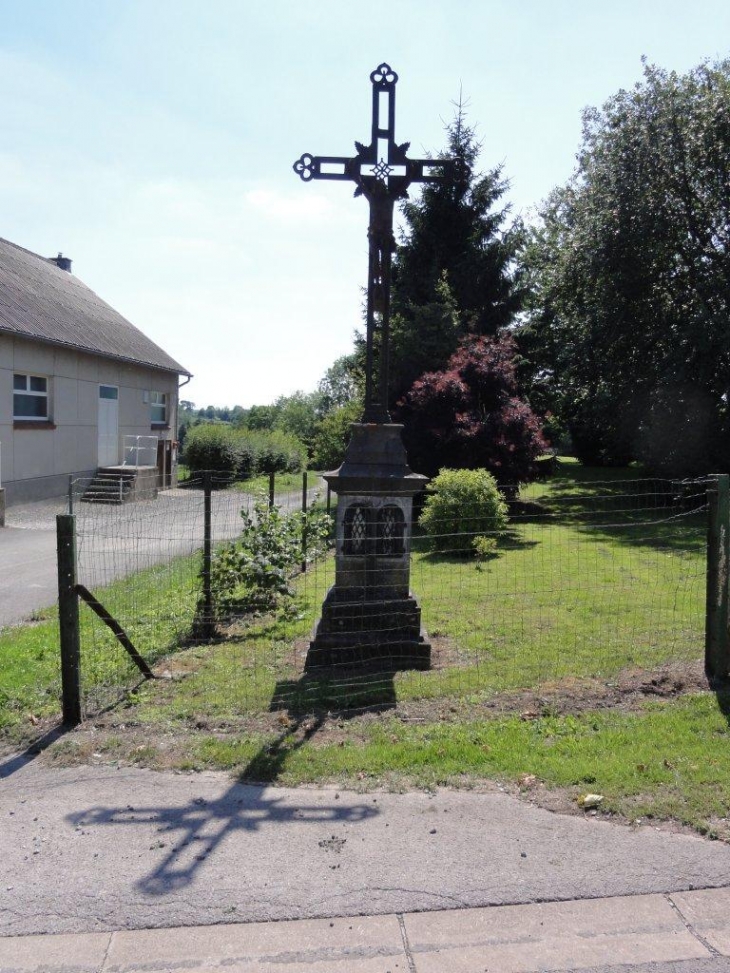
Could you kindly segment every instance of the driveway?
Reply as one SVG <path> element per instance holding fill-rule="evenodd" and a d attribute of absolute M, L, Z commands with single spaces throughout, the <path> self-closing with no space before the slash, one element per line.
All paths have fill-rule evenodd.
<path fill-rule="evenodd" d="M 77 520 L 78 580 L 92 590 L 119 578 L 203 547 L 204 501 L 202 492 L 177 488 L 160 493 L 156 499 L 116 506 L 76 503 L 74 510 Z M 56 514 L 69 512 L 66 497 L 8 507 L 6 514 L 6 527 L 0 530 L 0 628 L 24 622 L 39 609 L 54 604 L 57 598 Z M 212 494 L 212 536 L 215 543 L 233 538 L 241 531 L 241 509 L 253 507 L 252 495 L 231 491 L 219 491 Z M 277 497 L 277 504 L 288 510 L 299 509 L 301 493 L 293 492 Z M 315 486 L 310 492 L 310 499 L 318 490 Z"/>

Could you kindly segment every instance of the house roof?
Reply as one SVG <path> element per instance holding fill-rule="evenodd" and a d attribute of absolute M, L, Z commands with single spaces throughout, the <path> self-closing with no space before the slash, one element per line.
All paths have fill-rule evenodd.
<path fill-rule="evenodd" d="M 166 370 L 186 375 L 191 374 L 71 273 L 60 268 L 54 258 L 45 258 L 0 238 L 0 331 L 15 335 Z"/>

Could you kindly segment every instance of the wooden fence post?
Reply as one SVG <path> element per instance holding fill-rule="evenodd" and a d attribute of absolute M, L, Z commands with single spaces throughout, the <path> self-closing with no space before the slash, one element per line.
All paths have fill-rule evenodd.
<path fill-rule="evenodd" d="M 78 595 L 76 591 L 77 573 L 75 516 L 71 515 L 57 515 L 57 547 L 60 643 L 61 656 L 62 706 L 63 723 L 70 726 L 78 725 L 81 721 L 80 640 Z"/>
<path fill-rule="evenodd" d="M 707 586 L 705 654 L 705 670 L 708 677 L 723 680 L 730 676 L 730 634 L 728 628 L 728 572 L 730 557 L 730 474 L 721 474 L 713 477 L 708 488 L 709 513 L 707 547 Z"/>

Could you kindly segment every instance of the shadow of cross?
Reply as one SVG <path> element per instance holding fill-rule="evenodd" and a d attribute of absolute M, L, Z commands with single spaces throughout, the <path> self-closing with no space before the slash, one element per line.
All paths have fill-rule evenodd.
<path fill-rule="evenodd" d="M 175 835 L 176 839 L 169 851 L 136 885 L 144 893 L 155 896 L 170 894 L 190 886 L 203 862 L 231 835 L 237 832 L 256 832 L 265 824 L 316 823 L 338 823 L 363 821 L 380 813 L 373 806 L 364 804 L 352 806 L 329 804 L 325 806 L 290 800 L 258 785 L 246 785 L 236 782 L 219 798 L 212 800 L 196 798 L 181 806 L 157 806 L 95 807 L 68 815 L 67 819 L 73 826 L 108 826 L 137 827 L 154 824 L 159 835 Z M 267 744 L 251 761 L 241 775 L 244 779 L 261 762 L 263 750 L 277 764 L 277 753 L 292 752 L 285 742 L 302 725 L 300 721 L 289 728 L 272 744 Z M 306 728 L 302 737 L 292 745 L 296 748 L 310 738 L 322 724 L 321 718 Z"/>

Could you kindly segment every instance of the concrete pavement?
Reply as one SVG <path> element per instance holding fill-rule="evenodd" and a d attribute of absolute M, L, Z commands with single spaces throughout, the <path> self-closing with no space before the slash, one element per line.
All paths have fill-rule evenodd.
<path fill-rule="evenodd" d="M 363 917 L 39 936 L 0 939 L 0 973 L 244 973 L 537 973 L 541 971 L 589 971 L 596 973 L 726 973 L 730 968 L 730 890 L 721 889 L 666 895 L 650 895 L 540 904 Z"/>
<path fill-rule="evenodd" d="M 219 773 L 167 774 L 99 765 L 60 769 L 39 762 L 15 758 L 0 767 L 0 972 L 28 973 L 225 971 L 411 973 L 556 970 L 633 970 L 681 973 L 730 972 L 730 847 L 692 835 L 617 825 L 599 818 L 555 815 L 500 792 L 357 793 L 325 789 L 291 789 L 242 785 Z"/>

